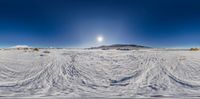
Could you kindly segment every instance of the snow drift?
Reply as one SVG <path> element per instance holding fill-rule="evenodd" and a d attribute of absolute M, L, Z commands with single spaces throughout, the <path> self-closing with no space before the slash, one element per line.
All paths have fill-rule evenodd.
<path fill-rule="evenodd" d="M 171 96 L 180 97 L 198 97 L 200 93 L 200 52 L 182 51 L 168 51 L 162 50 L 156 51 L 151 49 L 126 51 L 112 50 L 89 50 L 57 49 L 42 49 L 38 52 L 25 52 L 22 50 L 0 50 L 0 97 L 41 97 L 46 96 L 83 97 L 166 97 Z M 51 53 L 43 53 L 47 50 Z"/>

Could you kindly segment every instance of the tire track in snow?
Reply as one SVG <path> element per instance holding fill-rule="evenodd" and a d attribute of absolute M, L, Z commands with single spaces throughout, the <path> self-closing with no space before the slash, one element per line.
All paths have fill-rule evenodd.
<path fill-rule="evenodd" d="M 190 95 L 196 94 L 200 94 L 200 85 L 198 80 L 194 81 L 191 79 L 186 80 L 186 76 L 189 77 L 198 74 L 198 70 L 196 70 L 199 66 L 199 62 L 195 55 L 188 52 L 181 52 L 159 51 L 135 51 L 134 53 L 130 51 L 125 52 L 117 51 L 74 51 L 56 50 L 52 50 L 48 57 L 48 64 L 41 64 L 40 69 L 37 69 L 37 73 L 30 72 L 29 75 L 34 74 L 34 75 L 25 77 L 21 73 L 23 79 L 19 79 L 14 82 L 8 82 L 0 83 L 0 96 L 51 96 L 49 95 L 58 96 L 72 96 L 70 95 L 79 96 L 94 96 L 121 97 L 144 96 L 161 96 L 179 94 L 183 93 Z M 9 77 L 9 75 L 14 75 L 18 72 L 23 72 L 10 69 L 6 65 L 0 65 L 1 70 L 0 72 L 1 76 Z M 178 60 L 183 53 L 187 57 L 188 58 L 184 60 Z M 190 71 L 194 73 L 192 75 Z"/>

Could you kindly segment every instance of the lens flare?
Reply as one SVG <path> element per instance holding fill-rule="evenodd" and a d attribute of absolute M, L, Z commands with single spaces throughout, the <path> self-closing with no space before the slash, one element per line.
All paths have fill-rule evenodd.
<path fill-rule="evenodd" d="M 101 42 L 105 41 L 104 40 L 103 36 L 98 36 L 97 38 L 97 42 L 101 43 Z"/>

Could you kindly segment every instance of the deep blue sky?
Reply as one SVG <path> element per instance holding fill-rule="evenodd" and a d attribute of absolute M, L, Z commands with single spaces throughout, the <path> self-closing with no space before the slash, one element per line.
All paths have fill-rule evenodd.
<path fill-rule="evenodd" d="M 0 47 L 7 47 L 20 44 L 38 47 L 85 47 L 98 45 L 95 40 L 98 35 L 104 36 L 105 40 L 103 44 L 128 43 L 139 44 L 156 47 L 181 47 L 200 46 L 200 0 L 0 0 Z"/>

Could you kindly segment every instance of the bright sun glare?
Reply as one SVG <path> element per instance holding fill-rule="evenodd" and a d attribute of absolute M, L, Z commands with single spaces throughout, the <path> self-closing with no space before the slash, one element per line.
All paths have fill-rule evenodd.
<path fill-rule="evenodd" d="M 103 36 L 98 36 L 97 38 L 97 42 L 101 43 L 101 41 L 102 43 L 104 39 Z"/>

